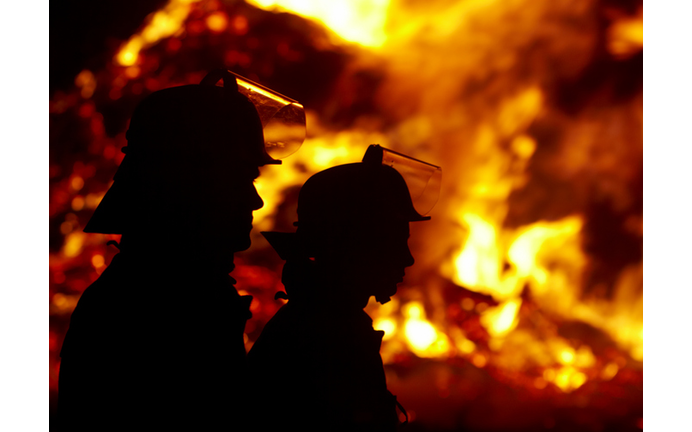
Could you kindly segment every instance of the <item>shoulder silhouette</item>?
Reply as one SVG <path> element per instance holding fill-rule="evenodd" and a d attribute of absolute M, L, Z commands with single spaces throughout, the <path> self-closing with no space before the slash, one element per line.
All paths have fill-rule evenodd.
<path fill-rule="evenodd" d="M 356 431 L 395 431 L 399 424 L 396 399 L 387 389 L 383 365 L 379 350 L 384 332 L 373 330 L 371 319 L 363 310 L 372 296 L 384 304 L 397 292 L 397 284 L 403 281 L 405 269 L 415 263 L 408 247 L 409 222 L 429 220 L 415 210 L 406 181 L 397 170 L 383 163 L 385 148 L 370 146 L 363 162 L 334 167 L 316 174 L 305 183 L 299 194 L 297 231 L 293 233 L 263 233 L 285 262 L 282 279 L 287 292 L 276 295 L 289 300 L 268 323 L 248 354 L 250 369 L 256 383 L 253 387 L 253 400 L 257 400 L 254 415 L 263 430 L 287 429 Z"/>

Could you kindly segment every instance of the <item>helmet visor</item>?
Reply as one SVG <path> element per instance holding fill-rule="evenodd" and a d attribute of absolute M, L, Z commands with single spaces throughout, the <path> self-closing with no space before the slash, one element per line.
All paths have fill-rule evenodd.
<path fill-rule="evenodd" d="M 432 209 L 438 201 L 440 192 L 442 173 L 441 167 L 428 163 L 382 147 L 378 145 L 371 145 L 366 152 L 362 162 L 376 162 L 378 159 L 384 165 L 390 166 L 399 172 L 407 184 L 413 205 L 416 211 L 422 215 L 427 215 Z"/>
<path fill-rule="evenodd" d="M 282 159 L 294 153 L 301 147 L 306 135 L 306 121 L 304 109 L 299 102 L 241 76 L 230 71 L 236 78 L 239 92 L 248 98 L 254 105 L 258 112 L 263 128 L 266 152 L 274 159 Z"/>

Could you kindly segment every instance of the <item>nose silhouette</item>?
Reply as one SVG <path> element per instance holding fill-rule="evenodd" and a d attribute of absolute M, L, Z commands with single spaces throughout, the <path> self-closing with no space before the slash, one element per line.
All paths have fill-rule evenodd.
<path fill-rule="evenodd" d="M 252 189 L 251 204 L 253 210 L 257 210 L 261 209 L 264 205 L 264 202 L 258 193 L 256 187 L 253 185 Z"/>

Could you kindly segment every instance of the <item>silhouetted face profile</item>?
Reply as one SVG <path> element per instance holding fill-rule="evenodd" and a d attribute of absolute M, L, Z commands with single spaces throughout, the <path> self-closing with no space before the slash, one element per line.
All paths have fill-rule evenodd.
<path fill-rule="evenodd" d="M 276 162 L 265 152 L 262 126 L 257 111 L 249 100 L 232 88 L 209 85 L 190 85 L 166 89 L 150 94 L 136 109 L 129 128 L 126 154 L 112 185 L 84 231 L 121 234 L 130 242 L 164 247 L 164 253 L 177 254 L 231 268 L 233 253 L 249 248 L 253 211 L 262 207 L 263 203 L 253 183 L 259 174 L 258 166 Z"/>
<path fill-rule="evenodd" d="M 305 246 L 307 254 L 314 259 L 316 265 L 326 279 L 325 285 L 332 285 L 342 300 L 363 308 L 372 295 L 381 303 L 386 303 L 396 292 L 398 283 L 403 281 L 405 269 L 415 263 L 408 246 L 409 221 L 427 220 L 415 211 L 405 181 L 396 170 L 388 166 L 360 163 L 337 166 L 321 172 L 311 177 L 301 189 L 298 205 L 298 234 Z"/>
<path fill-rule="evenodd" d="M 344 258 L 347 264 L 344 270 L 350 273 L 348 277 L 351 281 L 352 289 L 360 295 L 359 302 L 364 306 L 372 295 L 382 303 L 386 303 L 397 291 L 397 285 L 403 281 L 406 268 L 414 265 L 414 259 L 408 246 L 409 230 L 409 221 L 393 218 L 369 227 L 363 227 L 359 234 L 354 233 L 353 239 L 355 240 L 353 246 L 344 249 L 350 256 Z"/>
<path fill-rule="evenodd" d="M 263 202 L 257 192 L 254 182 L 259 175 L 258 168 L 224 166 L 221 160 L 209 161 L 207 173 L 199 173 L 200 177 L 195 181 L 182 185 L 176 200 L 185 204 L 170 221 L 177 226 L 177 240 L 198 249 L 198 253 L 213 253 L 221 259 L 231 260 L 235 252 L 247 249 L 250 245 L 250 232 L 252 228 L 253 211 L 263 207 Z"/>

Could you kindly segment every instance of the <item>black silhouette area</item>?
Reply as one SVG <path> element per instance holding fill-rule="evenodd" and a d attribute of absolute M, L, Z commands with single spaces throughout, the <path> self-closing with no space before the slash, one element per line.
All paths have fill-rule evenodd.
<path fill-rule="evenodd" d="M 90 232 L 122 234 L 119 251 L 103 274 L 84 292 L 73 314 L 61 353 L 58 411 L 60 429 L 69 431 L 136 430 L 219 430 L 242 426 L 247 398 L 246 361 L 243 333 L 246 320 L 252 316 L 249 310 L 251 296 L 239 296 L 228 273 L 233 269 L 233 253 L 249 248 L 253 211 L 264 205 L 253 184 L 260 166 L 276 162 L 265 152 L 262 125 L 254 105 L 238 91 L 234 76 L 219 71 L 199 85 L 176 87 L 152 93 L 135 110 L 127 136 L 126 155 L 110 188 L 84 231 Z M 133 294 L 137 300 L 133 303 L 121 301 Z M 224 87 L 214 85 L 222 76 Z"/>
<path fill-rule="evenodd" d="M 397 284 L 403 280 L 405 269 L 415 263 L 408 247 L 409 222 L 430 219 L 417 213 L 413 206 L 406 183 L 396 169 L 382 164 L 381 147 L 371 146 L 362 163 L 342 165 L 325 170 L 311 177 L 299 192 L 297 233 L 263 233 L 285 262 L 282 279 L 287 291 L 276 294 L 289 300 L 266 325 L 247 356 L 253 387 L 254 422 L 260 430 L 362 431 L 395 431 L 399 426 L 396 398 L 387 389 L 383 364 L 379 351 L 384 332 L 373 330 L 372 321 L 363 309 L 371 296 L 385 304 L 397 290 Z"/>

